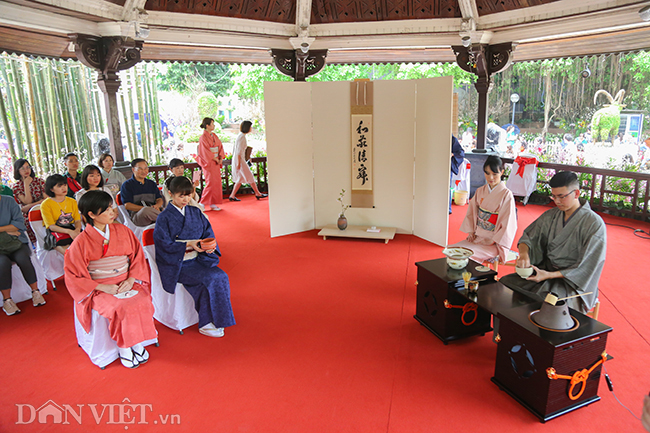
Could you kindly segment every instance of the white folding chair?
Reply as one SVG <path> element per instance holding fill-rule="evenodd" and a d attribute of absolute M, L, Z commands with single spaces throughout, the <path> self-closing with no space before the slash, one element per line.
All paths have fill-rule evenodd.
<path fill-rule="evenodd" d="M 121 199 L 121 194 L 118 192 L 115 198 L 116 202 L 118 206 L 118 210 L 123 220 L 123 224 L 131 230 L 139 240 L 142 240 L 142 236 L 144 231 L 151 228 L 155 227 L 155 223 L 147 226 L 138 226 L 134 224 L 131 218 L 129 213 Z"/>
<path fill-rule="evenodd" d="M 78 344 L 86 353 L 89 357 L 92 363 L 103 369 L 112 362 L 119 358 L 119 353 L 117 344 L 110 336 L 108 319 L 100 315 L 96 310 L 92 310 L 92 320 L 90 332 L 86 333 L 77 316 L 75 307 L 73 306 L 75 328 Z M 145 346 L 154 344 L 158 347 L 158 339 L 156 338 L 141 343 Z"/>
<path fill-rule="evenodd" d="M 166 326 L 172 329 L 177 330 L 182 334 L 184 329 L 197 323 L 199 318 L 195 306 L 194 300 L 181 283 L 176 284 L 175 294 L 171 294 L 165 291 L 162 286 L 161 279 L 155 259 L 155 248 L 153 236 L 154 228 L 148 228 L 143 235 L 142 242 L 145 255 L 149 263 L 151 271 L 151 292 L 153 303 L 155 309 L 154 318 Z"/>
<path fill-rule="evenodd" d="M 16 263 L 13 263 L 11 268 L 12 276 L 11 296 L 14 302 L 18 303 L 32 299 L 31 287 L 27 283 L 20 269 Z M 46 281 L 43 269 L 35 253 L 32 253 L 30 259 L 35 270 L 37 278 L 37 286 L 39 291 L 43 294 L 48 293 L 47 286 L 47 281 Z M 31 242 L 30 245 L 30 252 L 31 250 Z"/>
<path fill-rule="evenodd" d="M 51 282 L 55 291 L 54 281 L 60 278 L 64 275 L 64 256 L 59 252 L 55 250 L 46 250 L 44 247 L 44 239 L 46 234 L 46 230 L 43 224 L 43 219 L 40 209 L 40 205 L 36 205 L 29 211 L 28 215 L 29 223 L 35 235 L 37 241 L 36 250 L 36 256 L 42 268 L 45 278 Z"/>

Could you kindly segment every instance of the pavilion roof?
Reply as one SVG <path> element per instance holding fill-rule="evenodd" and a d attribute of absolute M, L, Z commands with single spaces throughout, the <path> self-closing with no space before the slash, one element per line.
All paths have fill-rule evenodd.
<path fill-rule="evenodd" d="M 236 0 L 0 0 L 0 51 L 4 51 L 65 58 L 76 56 L 69 49 L 68 33 L 82 33 L 103 36 L 136 36 L 136 27 L 140 28 L 140 39 L 149 30 L 142 53 L 143 60 L 202 61 L 236 63 L 271 63 L 270 48 L 296 49 L 306 42 L 312 49 L 328 49 L 327 63 L 378 63 L 455 61 L 451 46 L 461 44 L 461 36 L 468 36 L 472 43 L 495 44 L 505 42 L 515 42 L 514 61 L 519 61 L 631 51 L 650 48 L 650 22 L 642 20 L 639 12 L 649 1 L 635 0 Z"/>

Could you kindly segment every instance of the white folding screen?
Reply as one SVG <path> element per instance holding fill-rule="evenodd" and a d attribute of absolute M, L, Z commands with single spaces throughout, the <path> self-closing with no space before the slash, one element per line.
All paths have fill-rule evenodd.
<path fill-rule="evenodd" d="M 271 233 L 273 237 L 314 229 L 313 151 L 312 146 L 312 100 L 310 83 L 284 82 L 265 82 L 265 113 L 269 182 L 269 206 Z"/>
<path fill-rule="evenodd" d="M 448 239 L 448 220 L 451 144 L 451 126 L 453 95 L 453 77 L 439 77 L 441 78 L 416 80 L 417 86 L 417 104 L 415 120 L 416 128 L 414 217 L 413 233 L 417 236 L 442 246 L 446 246 Z"/>
<path fill-rule="evenodd" d="M 411 233 L 442 245 L 446 243 L 447 228 L 446 199 L 439 200 L 448 190 L 451 119 L 451 95 L 447 103 L 446 94 L 452 95 L 451 78 L 404 81 L 374 81 L 374 208 L 351 208 L 346 213 L 350 224 L 397 227 L 399 233 Z M 278 236 L 322 227 L 335 222 L 340 209 L 337 199 L 342 188 L 346 190 L 346 202 L 350 200 L 351 171 L 349 82 L 319 82 L 311 83 L 267 82 L 265 86 L 265 104 L 270 197 L 271 236 Z M 431 125 L 420 130 L 415 119 Z M 428 213 L 420 217 L 414 213 L 414 209 Z M 446 122 L 448 127 L 440 129 L 435 126 Z M 418 148 L 424 161 L 417 162 Z M 419 200 L 436 202 L 420 204 Z"/>

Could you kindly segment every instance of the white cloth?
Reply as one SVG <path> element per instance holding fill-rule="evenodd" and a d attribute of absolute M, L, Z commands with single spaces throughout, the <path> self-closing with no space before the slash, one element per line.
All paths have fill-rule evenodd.
<path fill-rule="evenodd" d="M 44 239 L 46 232 L 43 222 L 40 209 L 40 205 L 36 205 L 29 211 L 29 222 L 36 237 L 37 242 L 36 247 L 36 256 L 43 269 L 44 275 L 47 280 L 54 281 L 64 275 L 64 256 L 56 250 L 44 250 Z"/>
<path fill-rule="evenodd" d="M 458 170 L 458 174 L 452 174 L 452 182 L 455 191 L 467 191 L 469 194 L 470 188 L 470 182 L 471 164 L 469 160 L 465 158 L 462 164 L 461 163 Z"/>
<path fill-rule="evenodd" d="M 198 314 L 196 310 L 194 300 L 181 283 L 176 284 L 175 294 L 171 294 L 164 290 L 162 284 L 155 257 L 155 246 L 153 243 L 153 236 L 146 235 L 142 238 L 148 240 L 143 244 L 143 249 L 151 270 L 151 291 L 152 301 L 155 309 L 154 318 L 169 328 L 181 331 L 188 327 L 198 323 Z"/>
<path fill-rule="evenodd" d="M 232 175 L 234 183 L 249 184 L 253 184 L 255 181 L 252 173 L 245 161 L 245 153 L 247 146 L 246 138 L 244 133 L 239 133 L 236 139 L 233 151 L 232 168 Z"/>
<path fill-rule="evenodd" d="M 525 197 L 527 202 L 528 198 L 536 188 L 537 178 L 537 164 L 525 164 L 523 177 L 518 174 L 519 168 L 519 163 L 514 162 L 509 176 L 506 182 L 506 187 L 516 196 Z M 526 154 L 522 154 L 521 157 L 527 157 L 525 158 L 533 157 Z"/>

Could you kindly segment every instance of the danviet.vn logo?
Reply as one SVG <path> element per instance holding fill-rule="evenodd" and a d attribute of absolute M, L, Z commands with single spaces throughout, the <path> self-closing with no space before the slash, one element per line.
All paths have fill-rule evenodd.
<path fill-rule="evenodd" d="M 28 404 L 16 404 L 17 410 L 17 419 L 15 424 L 20 425 L 39 423 L 41 424 L 86 425 L 92 424 L 123 425 L 128 429 L 128 425 L 180 425 L 181 419 L 179 414 L 159 414 L 154 413 L 153 405 L 145 403 L 133 403 L 126 397 L 121 403 L 58 404 L 51 399 L 39 406 Z"/>

